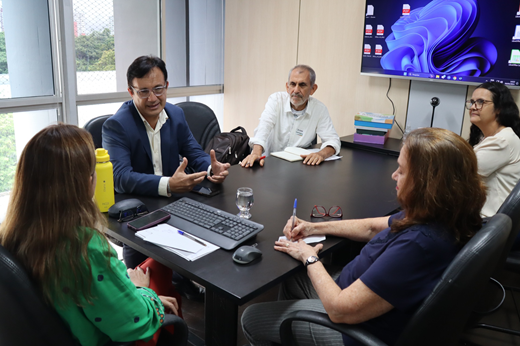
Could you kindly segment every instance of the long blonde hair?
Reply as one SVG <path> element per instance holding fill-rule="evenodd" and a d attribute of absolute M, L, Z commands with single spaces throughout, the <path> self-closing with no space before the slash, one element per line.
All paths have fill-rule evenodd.
<path fill-rule="evenodd" d="M 28 143 L 22 153 L 17 167 L 15 179 L 5 220 L 0 227 L 0 243 L 23 264 L 25 268 L 42 291 L 47 302 L 59 303 L 65 300 L 64 294 L 56 291 L 66 285 L 64 290 L 78 306 L 83 302 L 90 302 L 92 298 L 90 288 L 92 278 L 90 263 L 87 254 L 87 246 L 94 232 L 101 234 L 96 228 L 103 224 L 104 219 L 92 198 L 92 179 L 95 169 L 94 147 L 91 135 L 86 131 L 73 125 L 60 124 L 47 127 L 35 135 Z M 93 231 L 87 232 L 87 227 Z"/>

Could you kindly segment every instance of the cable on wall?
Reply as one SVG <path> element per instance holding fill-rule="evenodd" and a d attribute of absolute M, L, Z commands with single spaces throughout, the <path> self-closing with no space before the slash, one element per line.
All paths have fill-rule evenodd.
<path fill-rule="evenodd" d="M 402 139 L 404 135 L 404 131 L 403 130 L 397 121 L 395 113 L 395 106 L 393 101 L 389 96 L 389 92 L 391 88 L 391 84 L 392 80 L 393 79 L 389 78 L 389 86 L 386 95 L 387 99 L 388 98 L 392 105 L 393 110 L 392 113 L 394 116 L 394 121 L 395 123 L 398 127 L 402 134 L 401 140 Z"/>

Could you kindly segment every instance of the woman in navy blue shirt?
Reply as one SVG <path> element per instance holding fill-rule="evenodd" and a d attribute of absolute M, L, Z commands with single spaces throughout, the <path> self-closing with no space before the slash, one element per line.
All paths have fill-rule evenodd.
<path fill-rule="evenodd" d="M 313 310 L 327 313 L 334 323 L 360 324 L 388 344 L 394 344 L 416 309 L 431 292 L 443 273 L 460 249 L 481 227 L 480 211 L 486 199 L 485 187 L 477 172 L 477 160 L 472 148 L 464 139 L 450 131 L 434 128 L 423 128 L 411 132 L 405 140 L 398 161 L 399 167 L 391 176 L 396 182 L 397 197 L 404 211 L 389 217 L 316 223 L 307 222 L 297 218 L 293 229 L 291 217 L 284 229 L 284 233 L 288 238 L 299 242 L 279 241 L 275 242 L 275 249 L 288 254 L 306 265 L 307 272 L 288 281 L 282 288 L 280 294 L 282 301 L 257 304 L 248 308 L 241 317 L 244 333 L 252 345 L 271 345 L 279 343 L 279 326 L 286 315 L 296 310 Z M 323 244 L 312 247 L 302 240 L 305 236 L 322 234 L 334 235 L 368 243 L 359 255 L 336 274 L 329 272 L 316 257 Z M 301 345 L 358 345 L 355 341 L 335 331 L 315 325 L 299 322 L 294 325 L 296 337 Z"/>

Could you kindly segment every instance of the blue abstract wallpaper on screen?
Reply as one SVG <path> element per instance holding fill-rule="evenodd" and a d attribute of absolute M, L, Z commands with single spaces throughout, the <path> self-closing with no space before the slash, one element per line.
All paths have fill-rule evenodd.
<path fill-rule="evenodd" d="M 520 87 L 520 0 L 366 0 L 363 45 L 361 55 L 361 73 L 377 76 L 388 76 L 400 78 L 426 79 L 467 84 L 496 80 L 512 86 Z"/>
<path fill-rule="evenodd" d="M 440 73 L 474 76 L 485 75 L 497 61 L 497 49 L 493 43 L 483 37 L 473 36 L 479 16 L 479 11 L 476 0 L 435 0 L 423 7 L 412 10 L 409 15 L 399 18 L 391 27 L 392 33 L 385 39 L 389 51 L 381 58 L 381 66 L 385 69 L 406 71 Z"/>

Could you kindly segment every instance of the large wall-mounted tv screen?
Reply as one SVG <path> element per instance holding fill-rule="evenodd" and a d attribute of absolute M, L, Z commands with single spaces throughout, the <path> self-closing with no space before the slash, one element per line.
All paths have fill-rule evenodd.
<path fill-rule="evenodd" d="M 475 84 L 490 81 L 498 81 L 513 87 L 520 86 L 520 0 L 367 0 L 366 5 L 361 73 L 370 75 L 416 79 L 436 80 L 451 83 Z"/>

